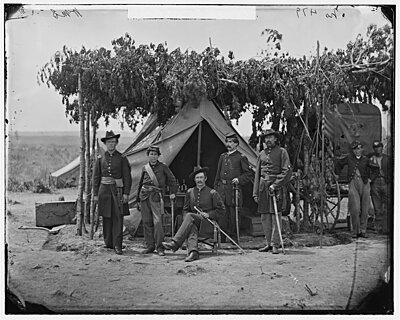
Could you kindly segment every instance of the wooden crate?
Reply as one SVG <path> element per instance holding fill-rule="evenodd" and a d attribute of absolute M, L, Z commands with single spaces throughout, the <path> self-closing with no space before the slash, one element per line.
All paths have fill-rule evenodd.
<path fill-rule="evenodd" d="M 264 233 L 261 222 L 261 218 L 259 217 L 242 217 L 242 220 L 245 219 L 247 220 L 246 227 L 246 232 L 248 235 L 255 236 L 262 236 L 265 234 Z"/>
<path fill-rule="evenodd" d="M 76 201 L 52 201 L 54 202 L 40 203 L 35 203 L 36 226 L 41 227 L 53 227 L 66 224 L 75 224 L 73 220 L 76 214 Z"/>

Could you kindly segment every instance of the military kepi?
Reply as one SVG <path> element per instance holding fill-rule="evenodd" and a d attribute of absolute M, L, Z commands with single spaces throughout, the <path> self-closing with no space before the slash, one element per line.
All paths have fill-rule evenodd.
<path fill-rule="evenodd" d="M 272 129 L 268 129 L 264 131 L 261 135 L 262 136 L 266 136 L 273 135 L 278 138 L 280 138 L 280 133 Z"/>
<path fill-rule="evenodd" d="M 361 147 L 364 145 L 358 140 L 354 140 L 351 145 L 352 149 L 355 149 L 360 146 Z"/>
<path fill-rule="evenodd" d="M 196 166 L 194 169 L 194 170 L 189 176 L 190 179 L 194 179 L 195 176 L 199 173 L 203 172 L 207 173 L 209 170 L 209 168 L 207 167 Z"/>
<path fill-rule="evenodd" d="M 104 144 L 106 142 L 104 141 L 114 138 L 119 139 L 120 135 L 121 134 L 113 134 L 115 133 L 111 130 L 112 131 L 107 131 L 105 137 L 101 138 L 101 140 Z"/>
<path fill-rule="evenodd" d="M 225 135 L 225 140 L 230 139 L 234 139 L 238 140 L 238 137 L 236 133 L 232 131 L 228 133 Z"/>
<path fill-rule="evenodd" d="M 146 152 L 147 154 L 148 155 L 151 151 L 156 152 L 159 154 L 157 155 L 161 155 L 160 148 L 157 146 L 149 146 Z"/>

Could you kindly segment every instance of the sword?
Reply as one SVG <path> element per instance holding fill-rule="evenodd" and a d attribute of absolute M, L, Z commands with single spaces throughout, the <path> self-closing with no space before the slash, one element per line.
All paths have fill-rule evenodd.
<path fill-rule="evenodd" d="M 214 226 L 216 226 L 216 223 L 210 219 L 204 216 L 204 213 L 206 213 L 202 211 L 195 206 L 194 207 L 194 208 L 201 216 L 207 220 Z M 231 241 L 244 253 L 246 252 L 228 235 L 218 226 L 219 230 Z"/>
<path fill-rule="evenodd" d="M 175 220 L 174 199 L 171 199 L 171 217 L 172 221 L 171 226 L 171 237 L 175 236 L 174 235 L 174 222 Z"/>
<path fill-rule="evenodd" d="M 278 231 L 280 238 L 283 253 L 285 254 L 284 245 L 282 236 L 281 229 L 279 221 L 279 217 L 278 213 L 277 204 L 276 195 L 274 191 L 272 194 L 274 209 L 276 218 L 277 228 L 278 226 Z"/>
<path fill-rule="evenodd" d="M 234 184 L 235 200 L 235 209 L 236 223 L 236 227 L 237 239 L 238 243 L 240 243 L 239 228 L 239 191 L 238 184 L 236 183 Z"/>

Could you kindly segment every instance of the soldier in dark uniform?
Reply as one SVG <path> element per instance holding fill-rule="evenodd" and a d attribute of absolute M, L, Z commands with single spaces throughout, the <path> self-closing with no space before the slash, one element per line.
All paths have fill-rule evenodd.
<path fill-rule="evenodd" d="M 218 164 L 217 171 L 214 183 L 214 187 L 224 201 L 226 211 L 224 215 L 219 219 L 218 223 L 222 230 L 226 231 L 231 238 L 237 239 L 236 225 L 235 196 L 234 186 L 238 185 L 239 198 L 238 207 L 242 207 L 242 196 L 241 187 L 251 181 L 254 175 L 249 165 L 249 162 L 246 156 L 242 155 L 237 149 L 239 142 L 237 135 L 232 132 L 227 134 L 225 139 L 227 151 L 220 156 Z M 225 236 L 221 236 L 221 242 L 225 242 Z"/>
<path fill-rule="evenodd" d="M 122 254 L 123 217 L 129 215 L 128 200 L 132 182 L 130 165 L 126 157 L 116 150 L 120 134 L 115 135 L 112 131 L 107 131 L 106 136 L 100 139 L 106 146 L 107 150 L 103 157 L 99 156 L 95 163 L 93 174 L 93 183 L 94 201 L 98 203 L 98 208 L 99 216 L 103 216 L 103 235 L 106 248 L 113 248 L 117 254 Z"/>
<path fill-rule="evenodd" d="M 261 252 L 266 252 L 271 251 L 275 254 L 279 253 L 278 249 L 280 241 L 278 227 L 275 214 L 272 193 L 276 193 L 279 221 L 279 226 L 282 227 L 282 207 L 286 184 L 289 182 L 292 173 L 289 156 L 286 150 L 278 146 L 277 143 L 279 137 L 279 133 L 269 128 L 263 135 L 267 146 L 258 157 L 253 192 L 254 201 L 258 204 L 258 211 L 261 215 L 261 219 L 266 241 L 266 246 L 258 250 Z"/>
<path fill-rule="evenodd" d="M 159 147 L 155 146 L 150 146 L 147 150 L 147 155 L 150 162 L 142 168 L 142 172 L 137 191 L 138 207 L 141 212 L 144 231 L 144 235 L 147 248 L 141 252 L 144 254 L 152 253 L 156 249 L 160 256 L 165 256 L 164 249 L 162 242 L 164 239 L 164 233 L 162 223 L 162 215 L 164 212 L 164 208 L 163 197 L 166 191 L 166 187 L 169 186 L 170 190 L 170 199 L 173 200 L 177 191 L 177 187 L 176 178 L 168 167 L 168 166 L 157 160 L 161 154 Z"/>
<path fill-rule="evenodd" d="M 223 201 L 217 192 L 206 185 L 208 168 L 206 167 L 202 168 L 198 166 L 190 176 L 190 179 L 194 178 L 196 185 L 194 188 L 189 188 L 186 194 L 183 211 L 184 219 L 179 229 L 170 242 L 163 242 L 163 246 L 167 249 L 177 251 L 187 238 L 187 246 L 189 254 L 185 260 L 186 262 L 190 262 L 199 259 L 198 246 L 198 235 L 212 236 L 213 232 L 213 226 L 206 218 L 217 220 L 220 215 L 223 214 L 225 209 Z M 204 212 L 204 217 L 197 213 L 196 214 L 195 206 Z"/>
<path fill-rule="evenodd" d="M 353 238 L 359 238 L 357 237 L 368 238 L 366 233 L 367 229 L 368 211 L 370 207 L 370 176 L 371 164 L 370 159 L 362 154 L 363 150 L 363 146 L 361 142 L 357 140 L 354 140 L 351 145 L 353 152 L 343 158 L 335 159 L 335 172 L 338 176 L 345 165 L 348 165 L 348 170 L 347 179 L 349 183 L 348 206 L 352 222 Z"/>
<path fill-rule="evenodd" d="M 383 146 L 381 141 L 377 140 L 372 143 L 374 154 L 370 157 L 371 167 L 371 182 L 370 186 L 371 192 L 371 196 L 375 213 L 375 229 L 380 233 L 388 234 L 388 222 L 390 227 L 393 220 L 393 213 L 391 209 L 391 188 L 393 174 L 391 157 L 383 153 L 382 154 Z"/>

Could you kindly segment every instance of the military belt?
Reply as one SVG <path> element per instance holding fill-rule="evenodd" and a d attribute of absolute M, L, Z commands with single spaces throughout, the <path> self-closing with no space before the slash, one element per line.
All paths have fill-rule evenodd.
<path fill-rule="evenodd" d="M 142 187 L 145 191 L 154 192 L 160 192 L 162 191 L 161 188 L 155 187 L 156 186 L 143 185 Z"/>
<path fill-rule="evenodd" d="M 101 177 L 101 184 L 106 184 L 110 185 L 111 184 L 116 184 L 117 187 L 123 187 L 123 183 L 122 179 L 116 179 L 112 177 Z"/>
<path fill-rule="evenodd" d="M 265 180 L 269 180 L 278 178 L 277 177 L 277 175 L 263 174 L 260 176 Z"/>
<path fill-rule="evenodd" d="M 222 184 L 226 185 L 227 184 L 232 184 L 232 181 L 231 180 L 227 180 L 221 179 Z"/>

